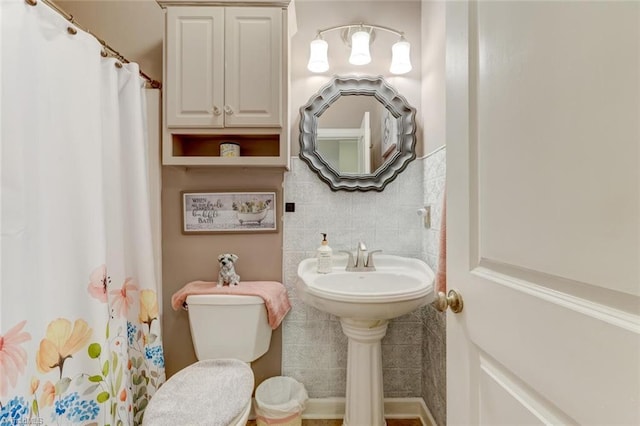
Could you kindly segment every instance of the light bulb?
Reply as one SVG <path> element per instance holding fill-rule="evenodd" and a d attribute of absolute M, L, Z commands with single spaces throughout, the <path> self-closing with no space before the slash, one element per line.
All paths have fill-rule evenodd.
<path fill-rule="evenodd" d="M 403 38 L 402 38 L 392 46 L 392 60 L 390 68 L 390 72 L 394 74 L 403 74 L 407 73 L 412 70 L 412 67 L 410 59 L 410 43 Z"/>
<path fill-rule="evenodd" d="M 307 67 L 309 71 L 316 73 L 321 73 L 326 71 L 329 69 L 328 56 L 327 58 L 328 47 L 328 43 L 324 40 L 320 38 L 315 38 L 310 44 L 310 56 L 309 61 Z"/>
<path fill-rule="evenodd" d="M 370 36 L 369 32 L 361 29 L 360 31 L 354 32 L 351 39 L 352 45 L 351 56 L 350 54 L 349 62 L 354 65 L 363 65 L 367 64 L 371 62 L 371 58 L 369 50 L 369 46 Z"/>

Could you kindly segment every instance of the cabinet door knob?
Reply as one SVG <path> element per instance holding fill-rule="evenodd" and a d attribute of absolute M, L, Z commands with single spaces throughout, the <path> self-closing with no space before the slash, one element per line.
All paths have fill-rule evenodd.
<path fill-rule="evenodd" d="M 221 111 L 219 107 L 215 106 L 211 109 L 212 113 L 216 116 L 217 116 L 221 115 Z"/>
<path fill-rule="evenodd" d="M 226 105 L 224 106 L 224 110 L 227 115 L 231 115 L 233 114 L 233 110 L 230 106 Z"/>

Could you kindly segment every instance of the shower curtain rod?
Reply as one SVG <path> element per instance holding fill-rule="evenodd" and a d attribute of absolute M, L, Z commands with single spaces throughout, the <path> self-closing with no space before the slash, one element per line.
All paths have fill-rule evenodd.
<path fill-rule="evenodd" d="M 106 51 L 108 55 L 114 57 L 120 61 L 126 63 L 130 63 L 130 61 L 100 38 L 90 31 L 77 23 L 74 19 L 74 17 L 55 4 L 54 0 L 39 0 L 46 4 L 71 23 L 92 36 L 101 44 Z M 153 79 L 140 69 L 139 73 L 147 82 L 150 87 L 156 89 L 162 89 L 162 83 Z M 25 2 L 32 6 L 36 5 L 38 0 L 25 0 Z"/>

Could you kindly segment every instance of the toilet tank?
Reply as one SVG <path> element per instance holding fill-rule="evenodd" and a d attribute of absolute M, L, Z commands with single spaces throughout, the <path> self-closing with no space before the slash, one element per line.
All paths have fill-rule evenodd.
<path fill-rule="evenodd" d="M 272 330 L 268 322 L 266 307 L 262 298 L 257 296 L 233 295 L 189 295 L 187 299 L 189 321 L 193 345 L 198 360 L 230 358 L 238 359 L 247 362 L 252 362 L 268 351 L 270 343 Z"/>

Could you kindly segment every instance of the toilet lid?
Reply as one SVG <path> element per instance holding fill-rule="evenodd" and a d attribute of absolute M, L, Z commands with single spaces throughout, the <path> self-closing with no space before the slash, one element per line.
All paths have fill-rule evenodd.
<path fill-rule="evenodd" d="M 233 359 L 207 360 L 200 361 L 178 372 L 165 382 L 153 396 L 144 413 L 143 424 L 153 426 L 199 425 L 214 426 L 227 426 L 244 410 L 251 398 L 254 384 L 254 378 L 253 373 L 249 365 L 241 361 Z"/>

